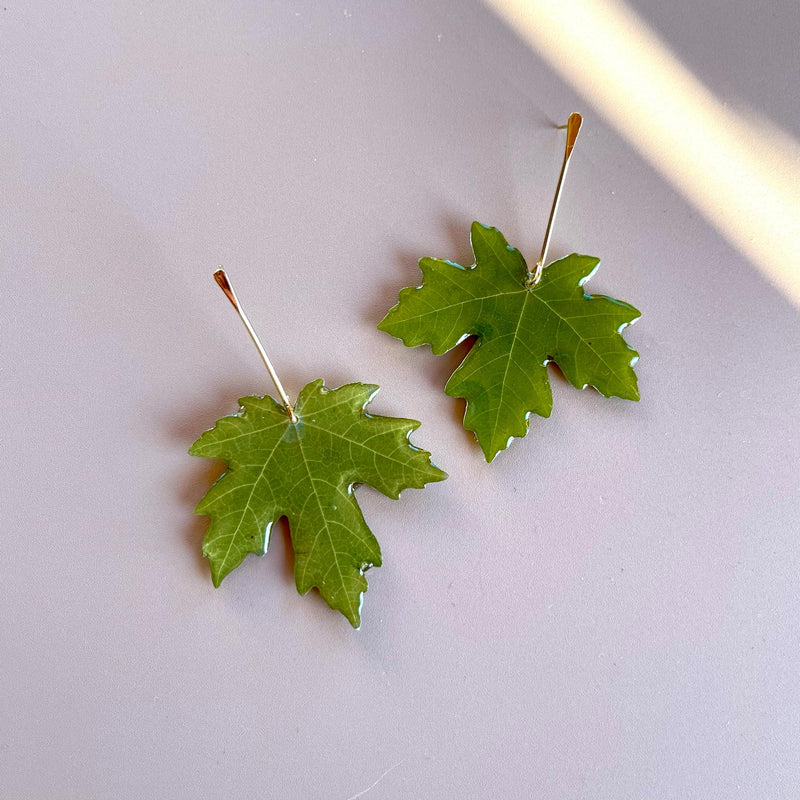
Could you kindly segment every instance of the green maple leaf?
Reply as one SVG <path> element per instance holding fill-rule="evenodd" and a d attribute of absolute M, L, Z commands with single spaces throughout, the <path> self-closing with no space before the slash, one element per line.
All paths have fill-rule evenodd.
<path fill-rule="evenodd" d="M 441 355 L 469 336 L 478 337 L 469 352 L 447 382 L 446 394 L 467 400 L 464 426 L 475 434 L 488 462 L 515 437 L 523 437 L 527 431 L 530 412 L 548 418 L 553 407 L 547 365 L 552 360 L 575 387 L 593 386 L 604 395 L 639 400 L 636 377 L 632 367 L 639 355 L 622 340 L 621 331 L 641 315 L 632 305 L 607 297 L 587 295 L 581 287 L 597 270 L 598 258 L 572 254 L 547 266 L 537 286 L 527 286 L 527 268 L 521 253 L 509 245 L 499 230 L 474 222 L 470 233 L 476 263 L 470 268 L 442 259 L 424 258 L 419 262 L 423 277 L 423 285 L 401 290 L 399 302 L 377 326 L 409 346 L 430 344 L 434 354 Z"/>
<path fill-rule="evenodd" d="M 381 564 L 381 549 L 365 522 L 353 492 L 353 484 L 367 483 L 394 500 L 404 488 L 421 488 L 428 482 L 443 480 L 447 475 L 430 463 L 429 454 L 411 445 L 408 436 L 421 424 L 414 420 L 368 415 L 364 410 L 379 388 L 355 382 L 330 391 L 317 379 L 302 389 L 294 409 L 298 422 L 292 423 L 284 408 L 270 397 L 242 397 L 240 414 L 220 419 L 193 444 L 189 452 L 197 456 L 224 459 L 230 468 L 209 490 L 194 511 L 212 517 L 203 545 L 203 553 L 210 561 L 215 587 L 251 553 L 265 554 L 271 526 L 283 516 L 288 517 L 295 556 L 295 582 L 301 595 L 316 586 L 329 605 L 344 614 L 354 627 L 359 627 L 362 594 L 367 588 L 364 570 Z"/>

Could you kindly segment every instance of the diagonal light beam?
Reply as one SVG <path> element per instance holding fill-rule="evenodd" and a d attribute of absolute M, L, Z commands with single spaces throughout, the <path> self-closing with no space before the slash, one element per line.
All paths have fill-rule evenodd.
<path fill-rule="evenodd" d="M 753 123 L 721 103 L 622 0 L 482 0 L 617 129 L 732 245 L 745 256 L 796 305 L 800 305 L 800 145 L 789 135 Z"/>

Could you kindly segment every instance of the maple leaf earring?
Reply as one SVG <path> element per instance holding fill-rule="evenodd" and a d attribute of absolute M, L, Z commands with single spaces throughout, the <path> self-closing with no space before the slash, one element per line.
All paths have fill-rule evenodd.
<path fill-rule="evenodd" d="M 380 546 L 365 522 L 353 491 L 354 484 L 367 483 L 394 500 L 404 488 L 422 488 L 426 483 L 443 480 L 447 475 L 429 462 L 429 454 L 410 444 L 409 435 L 421 424 L 414 420 L 369 415 L 365 410 L 379 388 L 374 385 L 355 383 L 328 390 L 320 378 L 306 385 L 292 405 L 262 345 L 241 306 L 226 273 L 220 268 L 213 276 L 238 313 L 259 352 L 280 397 L 280 404 L 269 396 L 241 397 L 239 414 L 218 419 L 214 428 L 203 433 L 188 451 L 194 456 L 225 459 L 229 468 L 209 490 L 194 511 L 212 518 L 203 543 L 203 554 L 209 559 L 215 587 L 251 553 L 265 555 L 272 525 L 284 516 L 288 519 L 295 558 L 294 572 L 297 589 L 303 595 L 315 586 L 330 607 L 341 612 L 355 628 L 359 626 L 362 597 L 367 588 L 364 571 L 381 563 Z"/>
<path fill-rule="evenodd" d="M 519 251 L 511 247 L 498 229 L 473 222 L 470 237 L 476 262 L 468 268 L 443 259 L 423 258 L 418 262 L 424 278 L 421 286 L 402 289 L 399 300 L 377 327 L 402 340 L 407 347 L 429 344 L 436 356 L 446 352 L 471 335 L 477 339 L 444 388 L 449 396 L 467 400 L 463 426 L 474 433 L 488 462 L 509 445 L 513 437 L 525 437 L 531 412 L 548 418 L 553 406 L 547 366 L 552 360 L 575 387 L 581 389 L 591 385 L 603 395 L 639 400 L 637 381 L 633 367 L 639 355 L 626 344 L 620 333 L 641 316 L 633 306 L 609 297 L 588 295 L 582 288 L 595 272 L 600 259 L 573 253 L 545 267 L 548 246 L 563 183 L 582 120 L 576 112 L 569 117 L 565 154 L 539 260 L 531 272 Z"/>

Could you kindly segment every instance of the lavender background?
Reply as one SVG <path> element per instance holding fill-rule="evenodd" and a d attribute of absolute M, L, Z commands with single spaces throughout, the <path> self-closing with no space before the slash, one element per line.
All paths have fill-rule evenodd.
<path fill-rule="evenodd" d="M 796 798 L 800 758 L 798 572 L 798 313 L 490 11 L 476 2 L 84 2 L 5 1 L 0 12 L 0 169 L 2 536 L 5 568 L 0 597 L 0 798 L 335 798 L 743 798 Z M 246 394 L 271 390 L 256 353 L 210 274 L 225 264 L 292 397 L 310 379 L 380 383 L 373 411 L 423 420 L 414 439 L 451 478 L 393 502 L 364 487 L 358 499 L 383 548 L 385 566 L 372 572 L 357 633 L 317 597 L 295 594 L 286 527 L 275 531 L 267 558 L 250 558 L 215 591 L 198 550 L 206 522 L 191 511 L 221 467 L 185 454 L 193 439 Z M 403 286 L 415 283 L 422 254 L 470 262 L 468 231 L 472 219 L 495 225 L 533 261 L 538 251 L 563 149 L 562 123 L 573 109 L 585 115 L 554 234 L 552 257 L 576 250 L 603 257 L 589 289 L 627 299 L 644 313 L 625 338 L 641 353 L 639 405 L 575 390 L 554 372 L 555 413 L 487 466 L 442 386 L 464 351 L 435 359 L 428 349 L 409 350 L 374 328 Z M 796 4 L 638 0 L 633 6 L 720 98 L 752 108 L 799 136 L 797 105 L 786 96 L 798 73 Z"/>

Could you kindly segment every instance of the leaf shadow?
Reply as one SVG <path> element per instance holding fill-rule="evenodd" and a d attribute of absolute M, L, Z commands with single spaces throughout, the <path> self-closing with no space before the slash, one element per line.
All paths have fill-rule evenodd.
<path fill-rule="evenodd" d="M 560 385 L 566 387 L 571 387 L 572 385 L 564 375 L 557 362 L 550 360 L 547 365 L 548 373 L 548 379 L 552 385 L 554 379 Z"/>
<path fill-rule="evenodd" d="M 209 488 L 224 474 L 226 467 L 222 460 L 192 457 L 188 455 L 189 446 L 206 430 L 212 428 L 217 419 L 228 414 L 234 414 L 238 409 L 237 398 L 244 395 L 232 389 L 226 389 L 210 395 L 204 403 L 195 402 L 188 413 L 175 419 L 169 419 L 164 427 L 165 433 L 170 440 L 180 444 L 187 453 L 187 466 L 174 481 L 174 491 L 181 506 L 186 506 L 187 520 L 181 534 L 188 549 L 193 553 L 196 567 L 204 576 L 209 576 L 209 565 L 202 553 L 202 542 L 209 524 L 208 516 L 193 514 L 194 508 Z"/>
<path fill-rule="evenodd" d="M 277 563 L 279 557 L 281 563 L 272 571 L 279 572 L 282 582 L 294 590 L 295 586 L 294 573 L 295 555 L 292 541 L 289 521 L 287 517 L 282 516 L 270 531 L 270 536 L 266 555 L 272 554 Z M 276 550 L 281 551 L 276 554 Z"/>
<path fill-rule="evenodd" d="M 435 376 L 434 381 L 435 385 L 443 391 L 446 384 L 453 373 L 468 355 L 477 340 L 477 336 L 470 336 L 443 355 L 435 357 L 434 365 L 431 369 Z M 474 433 L 463 427 L 467 404 L 463 398 L 452 398 L 448 396 L 450 402 L 451 416 L 471 445 L 477 445 Z"/>
<path fill-rule="evenodd" d="M 443 212 L 441 216 L 442 226 L 450 242 L 445 252 L 434 252 L 439 248 L 433 247 L 413 248 L 405 244 L 396 248 L 392 262 L 394 266 L 392 273 L 394 277 L 378 286 L 372 295 L 372 299 L 366 306 L 364 311 L 367 321 L 376 325 L 398 301 L 398 295 L 401 289 L 421 285 L 422 277 L 419 268 L 419 260 L 425 257 L 442 258 L 467 266 L 471 265 L 474 260 L 471 249 L 469 235 L 472 219 L 456 215 L 450 212 Z"/>
<path fill-rule="evenodd" d="M 375 293 L 375 298 L 366 310 L 370 322 L 377 324 L 398 301 L 399 291 L 403 288 L 420 285 L 422 279 L 418 264 L 419 258 L 428 256 L 446 259 L 466 267 L 473 265 L 475 260 L 470 241 L 470 228 L 473 220 L 444 210 L 440 215 L 441 226 L 449 243 L 443 252 L 438 254 L 414 252 L 405 247 L 396 251 L 394 261 L 398 268 L 397 272 L 401 277 L 386 284 Z M 428 345 L 415 348 L 426 353 L 428 357 L 420 365 L 420 371 L 434 387 L 442 390 L 455 369 L 462 363 L 475 343 L 477 337 L 470 336 L 441 356 L 433 356 Z M 467 403 L 461 398 L 451 398 L 451 415 L 471 444 L 475 444 L 474 434 L 462 427 Z"/>
<path fill-rule="evenodd" d="M 470 241 L 470 232 L 473 219 L 455 215 L 449 212 L 441 214 L 441 223 L 450 241 L 449 253 L 440 257 L 452 261 L 466 267 L 472 266 L 475 260 Z"/>
<path fill-rule="evenodd" d="M 238 409 L 238 398 L 246 394 L 232 387 L 223 389 L 209 395 L 199 402 L 195 399 L 188 413 L 179 418 L 169 419 L 165 427 L 165 431 L 171 440 L 182 443 L 187 451 L 191 445 L 203 432 L 212 428 L 217 420 L 222 416 L 235 414 Z"/>
<path fill-rule="evenodd" d="M 379 283 L 375 281 L 374 290 L 364 308 L 364 320 L 371 325 L 377 325 L 393 306 L 397 304 L 399 292 L 405 287 L 420 285 L 422 278 L 418 265 L 419 258 L 424 257 L 408 248 L 403 248 L 396 252 L 393 261 L 396 267 L 392 272 L 393 278 Z"/>
<path fill-rule="evenodd" d="M 177 492 L 181 505 L 185 505 L 191 515 L 183 529 L 184 542 L 193 554 L 196 567 L 205 576 L 210 576 L 209 566 L 207 560 L 202 554 L 202 542 L 209 524 L 209 520 L 206 516 L 194 514 L 192 510 L 202 497 L 204 493 L 224 472 L 224 465 L 218 461 L 203 460 L 203 463 L 198 463 L 193 466 L 178 485 Z"/>
<path fill-rule="evenodd" d="M 475 261 L 470 238 L 470 230 L 473 220 L 464 218 L 449 212 L 442 212 L 441 217 L 441 224 L 449 240 L 448 254 L 442 257 L 466 267 L 472 266 Z M 435 357 L 431 372 L 434 385 L 443 389 L 450 377 L 467 356 L 477 340 L 477 336 L 470 336 L 441 356 Z M 462 398 L 451 398 L 451 416 L 471 445 L 477 445 L 474 434 L 462 426 L 466 411 L 466 401 Z"/>

